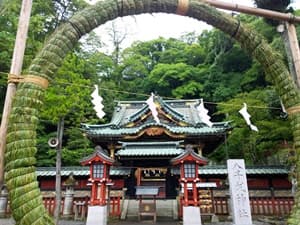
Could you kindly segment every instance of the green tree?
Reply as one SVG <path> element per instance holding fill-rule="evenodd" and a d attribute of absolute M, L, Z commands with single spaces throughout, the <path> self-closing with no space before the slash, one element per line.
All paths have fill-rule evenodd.
<path fill-rule="evenodd" d="M 33 2 L 27 41 L 23 65 L 24 71 L 29 66 L 32 60 L 50 33 L 52 33 L 57 26 L 68 19 L 76 10 L 81 9 L 88 4 L 83 0 L 77 0 L 73 1 L 65 0 L 35 0 Z M 4 0 L 1 2 L 0 13 L 0 79 L 0 109 L 2 114 L 2 107 L 4 104 L 4 97 L 1 95 L 5 95 L 6 91 L 6 82 L 3 82 L 6 78 L 10 68 L 17 28 L 21 4 L 20 5 L 21 0 Z"/>
<path fill-rule="evenodd" d="M 228 158 L 244 158 L 248 164 L 260 164 L 277 163 L 274 161 L 267 161 L 273 156 L 280 153 L 283 143 L 292 141 L 292 133 L 288 122 L 281 109 L 279 98 L 273 89 L 269 88 L 267 89 L 255 90 L 248 93 L 243 93 L 238 95 L 234 98 L 226 102 L 220 103 L 218 106 L 218 114 L 227 115 L 226 120 L 231 122 L 234 128 L 226 141 L 226 144 L 219 147 L 211 156 L 213 158 L 218 161 L 222 161 Z M 259 132 L 252 131 L 238 112 L 243 106 L 244 101 L 248 106 L 248 111 L 251 116 L 251 121 L 258 127 Z M 287 161 L 284 162 L 286 165 Z"/>

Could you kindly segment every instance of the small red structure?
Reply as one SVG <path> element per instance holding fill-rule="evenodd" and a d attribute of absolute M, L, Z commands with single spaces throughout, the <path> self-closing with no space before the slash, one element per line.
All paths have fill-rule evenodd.
<path fill-rule="evenodd" d="M 197 183 L 201 182 L 198 176 L 198 172 L 199 166 L 202 166 L 207 164 L 207 159 L 195 153 L 191 145 L 187 145 L 185 151 L 180 155 L 176 157 L 171 160 L 171 164 L 175 166 L 180 165 L 180 177 L 179 181 L 181 185 L 183 188 L 184 206 L 197 206 L 198 204 L 198 200 Z"/>
<path fill-rule="evenodd" d="M 107 186 L 111 184 L 113 184 L 112 183 L 109 177 L 110 168 L 113 164 L 114 160 L 108 156 L 107 152 L 104 150 L 99 146 L 97 146 L 95 152 L 91 155 L 84 158 L 81 162 L 81 164 L 85 166 L 88 165 L 90 166 L 90 174 L 89 183 L 92 187 L 91 191 L 91 195 L 90 204 L 93 205 L 98 205 L 102 206 L 106 205 L 106 200 Z"/>

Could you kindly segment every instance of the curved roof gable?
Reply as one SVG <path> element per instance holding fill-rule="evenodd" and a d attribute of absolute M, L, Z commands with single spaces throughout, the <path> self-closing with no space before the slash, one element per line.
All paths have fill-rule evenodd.
<path fill-rule="evenodd" d="M 155 102 L 158 106 L 158 110 L 159 116 L 165 117 L 170 119 L 170 121 L 175 121 L 183 123 L 189 126 L 189 125 L 206 126 L 201 120 L 199 116 L 196 108 L 199 104 L 199 99 L 183 100 L 165 100 L 158 96 L 155 96 Z M 146 117 L 151 116 L 150 110 L 146 102 L 147 101 L 118 101 L 114 111 L 112 119 L 110 124 L 120 127 L 124 127 L 131 123 L 134 123 L 140 120 L 146 121 L 145 120 Z"/>
<path fill-rule="evenodd" d="M 159 116 L 167 119 L 173 122 L 177 122 L 177 124 L 181 122 L 188 124 L 189 122 L 185 117 L 184 115 L 174 109 L 160 97 L 159 96 L 155 96 L 155 102 L 157 105 L 157 109 Z M 144 103 L 140 109 L 128 117 L 128 122 L 124 124 L 126 126 L 127 124 L 136 122 L 140 120 L 146 121 L 145 120 L 145 118 L 150 117 L 152 117 L 150 108 L 146 102 L 144 102 Z"/>
<path fill-rule="evenodd" d="M 135 136 L 143 132 L 150 127 L 157 127 L 163 129 L 166 133 L 170 133 L 176 135 L 190 135 L 194 136 L 205 135 L 216 135 L 221 134 L 231 129 L 231 127 L 228 122 L 214 122 L 212 127 L 209 127 L 201 121 L 201 119 L 196 108 L 199 103 L 199 99 L 185 100 L 164 100 L 160 97 L 156 97 L 155 101 L 158 106 L 157 110 L 159 114 L 160 123 L 155 122 L 146 101 L 118 101 L 113 114 L 111 122 L 107 124 L 97 125 L 82 124 L 82 129 L 86 132 L 89 137 L 121 137 L 125 135 Z"/>
<path fill-rule="evenodd" d="M 114 160 L 108 156 L 106 152 L 100 147 L 102 146 L 97 146 L 95 152 L 92 154 L 88 156 L 83 158 L 80 162 L 83 165 L 87 165 L 92 163 L 90 162 L 96 161 L 100 161 L 107 164 L 112 165 L 114 162 Z"/>
<path fill-rule="evenodd" d="M 200 154 L 195 153 L 191 145 L 187 145 L 186 148 L 186 149 L 183 153 L 178 156 L 174 158 L 170 161 L 172 165 L 177 165 L 182 163 L 186 161 L 194 161 L 198 164 L 202 165 L 206 165 L 208 163 L 208 159 L 199 155 Z"/>

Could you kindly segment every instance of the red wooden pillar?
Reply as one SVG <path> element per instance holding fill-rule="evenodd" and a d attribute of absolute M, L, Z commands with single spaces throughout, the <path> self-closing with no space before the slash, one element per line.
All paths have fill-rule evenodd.
<path fill-rule="evenodd" d="M 183 183 L 184 193 L 184 206 L 188 206 L 189 202 L 188 204 L 188 190 L 187 183 L 185 182 Z"/>
<path fill-rule="evenodd" d="M 95 199 L 97 199 L 97 189 L 93 181 L 91 189 L 91 200 L 90 198 L 91 205 L 96 205 Z"/>
<path fill-rule="evenodd" d="M 196 182 L 191 183 L 194 185 L 192 185 L 193 187 L 192 188 L 193 192 L 193 196 L 194 206 L 198 206 L 198 200 L 197 189 Z"/>

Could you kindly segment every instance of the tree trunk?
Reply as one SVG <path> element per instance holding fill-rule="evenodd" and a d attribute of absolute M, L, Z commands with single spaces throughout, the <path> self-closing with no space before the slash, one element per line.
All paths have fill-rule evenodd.
<path fill-rule="evenodd" d="M 64 119 L 63 117 L 59 119 L 57 126 L 57 134 L 58 144 L 56 150 L 56 174 L 55 193 L 55 208 L 54 212 L 55 224 L 58 225 L 58 222 L 60 218 L 61 206 L 61 201 L 62 197 L 61 192 L 61 169 L 62 149 L 62 142 L 64 126 Z"/>

